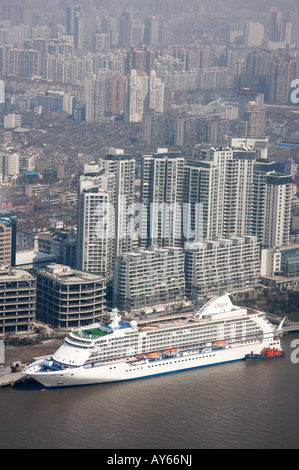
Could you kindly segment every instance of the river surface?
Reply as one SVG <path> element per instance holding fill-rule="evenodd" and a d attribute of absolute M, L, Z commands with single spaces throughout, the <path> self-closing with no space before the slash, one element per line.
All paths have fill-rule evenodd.
<path fill-rule="evenodd" d="M 132 381 L 67 389 L 44 390 L 41 385 L 34 382 L 0 390 L 0 449 L 7 449 L 200 449 L 299 449 L 299 364 L 291 360 L 297 351 L 291 343 L 299 334 L 282 337 L 282 347 L 286 354 L 285 358 L 251 363 L 242 361 Z"/>

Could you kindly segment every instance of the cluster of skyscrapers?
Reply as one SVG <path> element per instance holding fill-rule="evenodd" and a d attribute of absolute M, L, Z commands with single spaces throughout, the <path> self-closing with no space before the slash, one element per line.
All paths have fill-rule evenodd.
<path fill-rule="evenodd" d="M 113 281 L 113 295 L 115 306 L 129 312 L 139 313 L 148 307 L 155 307 L 166 304 L 180 306 L 188 298 L 194 301 L 206 297 L 219 290 L 242 291 L 252 289 L 260 281 L 260 247 L 284 246 L 289 242 L 292 193 L 292 177 L 276 173 L 276 164 L 258 157 L 255 148 L 208 148 L 201 152 L 197 159 L 187 160 L 179 153 L 160 148 L 155 154 L 142 156 L 140 198 L 135 200 L 135 156 L 125 154 L 120 150 L 86 167 L 80 183 L 78 230 L 78 267 L 83 270 L 99 273 L 107 279 Z"/>
<path fill-rule="evenodd" d="M 206 44 L 175 46 L 171 44 L 172 27 L 170 2 L 161 0 L 153 5 L 139 5 L 142 12 L 130 10 L 123 11 L 107 5 L 96 6 L 89 12 L 84 4 L 66 5 L 63 21 L 54 27 L 52 23 L 41 25 L 30 7 L 5 6 L 2 14 L 0 28 L 0 73 L 5 77 L 32 77 L 36 79 L 50 80 L 65 85 L 74 84 L 79 88 L 72 91 L 72 114 L 87 122 L 102 122 L 114 116 L 122 116 L 127 122 L 142 122 L 142 115 L 166 113 L 172 93 L 189 92 L 207 92 L 248 88 L 263 96 L 266 103 L 285 105 L 290 103 L 290 84 L 298 75 L 298 59 L 289 46 L 297 40 L 299 28 L 298 12 L 289 12 L 285 18 L 280 11 L 272 6 L 268 13 L 268 23 L 253 21 L 238 25 L 228 24 L 226 34 L 225 47 Z M 36 105 L 57 110 L 65 110 L 65 106 L 57 102 L 55 106 L 50 101 L 39 96 Z M 207 5 L 194 5 L 194 15 L 202 14 Z M 249 124 L 248 135 L 255 133 L 254 125 Z M 173 16 L 177 16 L 176 9 L 184 14 L 175 4 Z M 31 92 L 29 107 L 34 106 Z M 15 25 L 17 16 L 20 23 Z M 243 47 L 238 49 L 239 42 Z"/>
<path fill-rule="evenodd" d="M 259 284 L 261 274 L 298 273 L 299 260 L 292 264 L 298 253 L 290 248 L 291 207 L 294 190 L 292 175 L 279 173 L 278 164 L 267 159 L 266 118 L 265 104 L 280 106 L 291 105 L 291 82 L 299 77 L 298 45 L 299 33 L 299 12 L 293 11 L 284 16 L 276 7 L 269 8 L 265 20 L 240 21 L 223 26 L 223 7 L 218 1 L 217 12 L 210 1 L 184 0 L 104 1 L 82 0 L 80 5 L 61 0 L 20 2 L 5 5 L 0 13 L 0 73 L 15 97 L 2 103 L 5 113 L 3 134 L 21 128 L 21 111 L 50 115 L 62 111 L 68 118 L 96 125 L 104 122 L 123 121 L 142 132 L 143 144 L 158 150 L 141 155 L 127 154 L 121 149 L 110 149 L 105 157 L 91 159 L 84 167 L 78 183 L 77 233 L 63 243 L 48 236 L 39 239 L 39 248 L 57 256 L 56 262 L 33 274 L 16 267 L 16 216 L 12 213 L 0 213 L 0 336 L 31 330 L 35 317 L 57 328 L 70 328 L 97 321 L 105 313 L 106 299 L 128 316 L 186 308 L 225 291 L 236 293 L 250 291 Z M 18 185 L 18 174 L 35 166 L 35 156 L 3 151 L 0 157 L 0 183 Z M 221 19 L 220 24 L 197 36 L 196 26 L 205 27 L 210 17 Z M 195 23 L 194 35 L 183 31 L 182 25 Z M 11 103 L 16 109 L 16 114 L 9 111 Z"/>
<path fill-rule="evenodd" d="M 30 331 L 36 313 L 39 319 L 55 327 L 68 328 L 96 321 L 105 313 L 106 291 L 110 290 L 111 302 L 126 315 L 131 316 L 183 308 L 194 302 L 201 302 L 213 295 L 226 291 L 237 293 L 250 291 L 259 284 L 261 276 L 261 261 L 263 271 L 267 271 L 265 257 L 275 258 L 289 243 L 293 185 L 291 176 L 278 173 L 277 164 L 261 157 L 255 147 L 206 147 L 193 159 L 187 159 L 179 152 L 172 152 L 160 147 L 156 153 L 141 156 L 141 165 L 134 155 L 126 155 L 122 149 L 110 149 L 107 155 L 85 166 L 79 182 L 78 197 L 77 240 L 75 269 L 58 263 L 37 271 L 36 276 L 16 267 L 16 216 L 12 213 L 3 213 L 0 218 L 0 259 L 2 266 L 0 273 L 1 334 L 12 332 Z M 232 139 L 232 143 L 240 144 L 239 139 Z"/>

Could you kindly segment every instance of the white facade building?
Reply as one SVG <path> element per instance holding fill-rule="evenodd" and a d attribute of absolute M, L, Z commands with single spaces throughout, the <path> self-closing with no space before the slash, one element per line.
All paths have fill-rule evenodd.
<path fill-rule="evenodd" d="M 145 72 L 137 73 L 136 69 L 133 69 L 129 78 L 125 98 L 125 120 L 129 122 L 142 122 L 143 114 L 149 111 L 156 113 L 163 113 L 164 109 L 164 84 L 159 77 L 157 77 L 156 73 L 153 69 L 150 76 L 146 75 Z"/>
<path fill-rule="evenodd" d="M 168 152 L 167 149 L 160 149 L 156 154 L 143 156 L 141 166 L 141 198 L 142 208 L 145 212 L 141 214 L 140 230 L 141 246 L 149 246 L 153 245 L 162 246 L 181 246 L 181 213 L 183 198 L 184 158 L 179 152 Z"/>
<path fill-rule="evenodd" d="M 114 154 L 110 154 L 103 158 L 99 159 L 98 163 L 100 168 L 104 169 L 106 173 L 114 174 L 115 178 L 115 233 L 114 256 L 117 256 L 122 253 L 132 251 L 135 237 L 133 233 L 130 233 L 130 222 L 133 216 L 130 216 L 129 209 L 135 203 L 135 172 L 136 162 L 134 156 L 116 153 Z"/>
<path fill-rule="evenodd" d="M 253 165 L 256 155 L 254 150 L 224 148 L 220 149 L 210 148 L 212 149 L 202 150 L 200 156 L 200 160 L 194 163 L 190 162 L 189 166 L 198 168 L 200 174 L 197 181 L 198 202 L 202 204 L 203 216 L 203 238 L 209 240 L 219 237 L 248 235 L 250 231 L 251 189 Z M 186 198 L 184 202 L 190 202 Z"/>
<path fill-rule="evenodd" d="M 151 73 L 149 80 L 149 103 L 148 105 L 149 111 L 153 111 L 159 113 L 163 113 L 164 109 L 164 83 L 162 83 L 161 79 L 156 76 L 156 71 L 152 70 Z"/>
<path fill-rule="evenodd" d="M 263 138 L 241 137 L 230 137 L 229 142 L 230 147 L 234 148 L 255 149 L 259 153 L 261 158 L 263 159 L 267 159 L 268 152 L 269 140 L 268 138 Z"/>
<path fill-rule="evenodd" d="M 21 115 L 13 114 L 6 114 L 8 115 L 4 115 L 4 128 L 10 129 L 19 128 L 21 127 Z"/>
<path fill-rule="evenodd" d="M 84 100 L 86 108 L 86 116 L 85 118 L 86 122 L 103 122 L 105 119 L 105 74 L 102 73 L 97 76 L 95 74 L 91 74 L 87 75 L 84 79 Z"/>
<path fill-rule="evenodd" d="M 280 175 L 275 172 L 276 164 L 265 159 L 257 159 L 256 150 L 251 148 L 222 148 L 218 149 L 213 148 L 201 151 L 199 160 L 191 161 L 185 166 L 184 203 L 197 203 L 202 204 L 202 219 L 203 239 L 212 240 L 218 237 L 245 236 L 249 235 L 256 236 L 263 246 L 279 246 L 289 243 L 291 203 L 292 199 L 292 177 L 287 175 Z"/>
<path fill-rule="evenodd" d="M 149 87 L 149 77 L 145 74 L 138 75 L 136 70 L 133 69 L 129 78 L 127 90 L 125 98 L 125 120 L 129 122 L 142 122 L 142 116 L 146 109 Z"/>
<path fill-rule="evenodd" d="M 262 244 L 269 247 L 287 245 L 289 242 L 290 231 L 291 211 L 292 189 L 292 177 L 283 175 L 272 174 L 267 176 L 266 181 L 265 206 L 264 221 L 264 229 L 263 233 Z"/>
<path fill-rule="evenodd" d="M 18 175 L 20 171 L 20 167 L 19 162 L 20 157 L 18 153 L 13 153 L 11 154 L 7 152 L 3 152 L 0 156 L 0 175 L 1 173 L 4 181 L 5 177 L 16 176 Z"/>
<path fill-rule="evenodd" d="M 249 22 L 245 24 L 244 35 L 244 42 L 247 47 L 260 46 L 261 46 L 264 38 L 264 26 L 262 23 L 256 22 Z"/>
<path fill-rule="evenodd" d="M 150 307 L 151 309 L 179 305 L 184 301 L 185 291 L 184 260 L 183 250 L 179 248 L 159 248 L 151 247 L 147 249 L 141 249 L 121 255 L 116 259 L 114 275 L 114 305 L 119 309 L 133 313 L 141 313 L 145 311 Z"/>
<path fill-rule="evenodd" d="M 188 243 L 185 247 L 185 255 L 186 295 L 193 300 L 204 297 L 215 295 L 221 292 L 228 291 L 231 293 L 249 290 L 256 286 L 260 278 L 260 251 L 258 241 L 256 237 L 233 237 L 225 239 L 219 239 L 202 243 Z"/>
<path fill-rule="evenodd" d="M 84 172 L 80 179 L 79 191 L 78 224 L 78 269 L 105 276 L 107 279 L 111 279 L 113 274 L 113 252 L 115 232 L 114 221 L 115 185 L 115 176 L 112 174 L 105 174 L 104 171 L 98 173 L 98 169 L 87 165 Z"/>
<path fill-rule="evenodd" d="M 63 111 L 65 111 L 68 115 L 72 115 L 73 111 L 74 102 L 75 98 L 71 93 L 64 93 L 63 96 Z"/>
<path fill-rule="evenodd" d="M 225 67 L 211 67 L 213 68 L 208 68 L 200 70 L 199 77 L 199 90 L 210 90 L 223 89 L 227 88 L 228 84 L 228 69 Z"/>

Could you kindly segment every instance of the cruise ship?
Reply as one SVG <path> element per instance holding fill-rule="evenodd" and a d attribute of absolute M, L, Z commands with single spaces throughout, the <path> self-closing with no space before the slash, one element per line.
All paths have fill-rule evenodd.
<path fill-rule="evenodd" d="M 71 331 L 60 347 L 51 357 L 33 362 L 23 369 L 23 373 L 39 382 L 46 388 L 54 388 L 98 384 L 150 377 L 152 376 L 236 361 L 245 359 L 247 354 L 260 354 L 264 348 L 275 348 L 280 351 L 279 327 L 270 323 L 263 312 L 233 305 L 228 294 L 210 299 L 201 309 L 192 312 L 162 316 L 145 320 L 126 322 L 121 319 L 118 310 L 114 309 L 111 314 L 111 323 L 103 324 L 97 323 Z"/>

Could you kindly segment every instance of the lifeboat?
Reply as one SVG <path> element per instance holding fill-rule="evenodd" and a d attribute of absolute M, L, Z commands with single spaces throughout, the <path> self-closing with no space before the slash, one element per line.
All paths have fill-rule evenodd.
<path fill-rule="evenodd" d="M 149 353 L 146 355 L 150 358 L 156 358 L 160 356 L 160 353 L 158 352 L 151 352 L 153 353 Z"/>
<path fill-rule="evenodd" d="M 163 353 L 168 354 L 172 354 L 177 352 L 177 349 L 175 348 L 171 348 L 173 349 L 168 349 L 163 351 Z"/>
<path fill-rule="evenodd" d="M 142 353 L 141 355 L 137 355 L 136 358 L 138 360 L 139 360 L 143 358 L 143 357 Z"/>
<path fill-rule="evenodd" d="M 227 343 L 227 341 L 225 340 L 216 340 L 218 341 L 214 341 L 212 345 L 213 347 L 213 349 L 222 349 L 226 347 Z"/>

